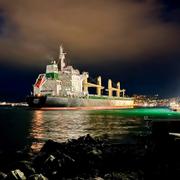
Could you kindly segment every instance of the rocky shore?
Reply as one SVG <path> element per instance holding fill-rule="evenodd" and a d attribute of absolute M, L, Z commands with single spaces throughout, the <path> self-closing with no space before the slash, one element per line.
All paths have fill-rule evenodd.
<path fill-rule="evenodd" d="M 67 179 L 81 180 L 85 179 L 108 180 L 114 179 L 121 180 L 166 179 L 180 179 L 180 141 L 176 138 L 169 135 L 166 131 L 159 133 L 155 129 L 154 133 L 147 136 L 138 137 L 138 143 L 134 144 L 123 144 L 113 143 L 107 140 L 103 139 L 92 138 L 89 134 L 78 138 L 79 139 L 72 139 L 62 143 L 58 143 L 51 140 L 47 141 L 39 152 L 34 152 L 31 150 L 18 151 L 13 153 L 2 152 L 0 155 L 0 179 L 13 180 L 21 180 L 25 179 L 34 180 L 39 180 L 54 179 L 52 180 Z"/>

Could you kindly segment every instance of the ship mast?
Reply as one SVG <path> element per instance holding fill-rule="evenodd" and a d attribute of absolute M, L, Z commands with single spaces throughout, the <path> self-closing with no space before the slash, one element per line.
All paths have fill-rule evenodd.
<path fill-rule="evenodd" d="M 59 57 L 60 65 L 60 69 L 62 72 L 66 64 L 65 63 L 65 54 L 67 54 L 63 52 L 63 48 L 61 44 L 60 46 Z"/>

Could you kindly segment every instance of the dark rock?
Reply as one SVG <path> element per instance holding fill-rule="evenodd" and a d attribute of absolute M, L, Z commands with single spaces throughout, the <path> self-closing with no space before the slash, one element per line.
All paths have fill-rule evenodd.
<path fill-rule="evenodd" d="M 81 177 L 76 177 L 72 179 L 75 180 L 87 180 L 87 177 L 86 179 Z"/>
<path fill-rule="evenodd" d="M 75 170 L 76 163 L 75 165 L 75 160 L 68 155 L 67 155 L 63 153 L 60 153 L 58 154 L 56 159 L 51 159 L 53 160 L 52 164 L 50 161 L 47 165 L 49 164 L 50 169 L 51 167 L 51 173 L 52 171 L 55 175 L 55 172 L 59 172 L 57 173 L 56 174 L 56 175 L 61 176 L 68 176 L 74 174 L 74 173 L 76 169 Z M 71 169 L 71 173 L 70 171 Z"/>
<path fill-rule="evenodd" d="M 13 150 L 12 152 L 6 151 L 8 152 L 4 152 L 2 156 L 0 158 L 0 168 L 4 173 L 5 171 L 8 172 L 13 169 L 20 169 L 17 167 L 17 163 L 20 161 L 23 161 L 28 159 L 28 155 L 22 151 L 18 151 L 14 152 Z"/>
<path fill-rule="evenodd" d="M 52 163 L 56 158 L 52 155 L 51 155 L 45 160 L 45 164 L 49 163 L 48 162 Z"/>
<path fill-rule="evenodd" d="M 105 174 L 104 177 L 105 180 L 111 180 L 112 179 L 112 175 L 108 173 L 109 174 Z"/>
<path fill-rule="evenodd" d="M 8 174 L 6 178 L 8 180 L 26 180 L 26 177 L 23 172 L 18 169 L 14 170 L 13 170 L 9 173 Z"/>
<path fill-rule="evenodd" d="M 49 179 L 41 174 L 33 174 L 35 175 L 31 175 L 28 179 L 29 180 L 47 180 Z"/>
<path fill-rule="evenodd" d="M 40 155 L 35 158 L 34 163 L 35 166 L 38 171 L 43 173 L 46 176 L 50 178 L 54 177 L 56 176 L 61 177 L 64 175 L 68 175 L 69 173 L 69 169 L 71 169 L 71 173 L 70 173 L 71 175 L 75 166 L 75 160 L 68 155 L 65 154 L 58 151 L 57 152 L 53 154 L 55 155 L 44 153 L 40 153 Z"/>
<path fill-rule="evenodd" d="M 17 166 L 17 168 L 21 170 L 23 173 L 24 171 L 24 173 L 26 176 L 27 177 L 33 174 L 35 174 L 35 170 L 32 166 L 32 162 L 26 161 L 21 161 L 19 162 L 18 162 L 16 166 Z"/>
<path fill-rule="evenodd" d="M 89 152 L 87 153 L 90 155 L 100 157 L 102 155 L 102 151 L 98 149 L 94 148 Z"/>
<path fill-rule="evenodd" d="M 96 142 L 97 141 L 88 134 L 85 136 L 81 136 L 83 137 L 78 138 L 78 141 L 82 142 L 86 144 L 95 144 Z"/>
<path fill-rule="evenodd" d="M 45 152 L 50 154 L 51 153 L 56 152 L 58 149 L 60 151 L 62 147 L 63 150 L 63 147 L 64 143 L 58 143 L 52 140 L 48 140 L 41 149 L 41 152 Z"/>
<path fill-rule="evenodd" d="M 6 174 L 0 171 L 0 180 L 2 180 L 6 178 L 8 176 Z"/>
<path fill-rule="evenodd" d="M 166 130 L 164 134 L 166 138 L 163 140 L 164 136 L 158 136 L 159 128 L 155 128 L 155 135 L 146 137 L 147 141 L 143 139 L 137 140 L 138 143 L 130 144 L 120 144 L 117 142 L 104 141 L 93 138 L 89 135 L 83 136 L 77 139 L 72 139 L 67 142 L 59 143 L 50 140 L 46 142 L 41 150 L 37 153 L 32 153 L 30 159 L 22 150 L 13 154 L 0 157 L 0 170 L 6 173 L 13 169 L 15 170 L 8 174 L 7 179 L 23 179 L 25 176 L 29 179 L 82 179 L 103 179 L 107 180 L 116 179 L 128 180 L 158 179 L 175 179 L 176 175 L 180 179 L 179 171 L 180 173 L 180 157 L 179 153 L 180 149 L 180 141 L 167 135 Z M 7 163 L 10 166 L 6 166 Z"/>
<path fill-rule="evenodd" d="M 39 171 L 41 171 L 43 167 L 44 163 L 47 159 L 49 156 L 49 154 L 45 152 L 39 152 L 39 154 L 34 158 L 33 163 L 33 164 L 36 170 L 37 169 Z"/>
<path fill-rule="evenodd" d="M 126 172 L 121 171 L 123 172 L 113 172 L 110 174 L 105 174 L 104 179 L 105 180 L 143 180 L 143 179 L 139 177 L 137 172 L 125 171 Z"/>
<path fill-rule="evenodd" d="M 105 180 L 101 177 L 94 177 L 96 178 L 92 178 L 95 180 Z"/>
<path fill-rule="evenodd" d="M 48 176 L 49 177 L 51 177 L 57 175 L 57 173 L 59 169 L 61 166 L 59 167 L 58 161 L 57 158 L 52 155 L 48 155 L 50 156 L 45 160 L 44 164 L 42 164 L 42 167 L 44 174 Z"/>

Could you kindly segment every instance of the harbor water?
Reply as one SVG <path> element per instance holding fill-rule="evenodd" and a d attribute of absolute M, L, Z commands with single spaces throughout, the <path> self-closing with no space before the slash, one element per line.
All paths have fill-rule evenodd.
<path fill-rule="evenodd" d="M 7 150 L 22 149 L 26 147 L 30 147 L 35 150 L 37 150 L 41 148 L 45 141 L 49 139 L 59 142 L 67 141 L 69 139 L 77 138 L 84 135 L 89 134 L 94 137 L 100 137 L 107 138 L 113 141 L 118 141 L 124 143 L 133 143 L 132 136 L 140 135 L 148 132 L 148 127 L 147 122 L 152 119 L 168 120 L 170 121 L 176 119 L 176 120 L 180 119 L 180 113 L 172 111 L 167 108 L 140 108 L 132 109 L 110 110 L 79 111 L 70 111 L 66 110 L 60 111 L 50 111 L 32 110 L 26 107 L 0 107 L 0 150 Z"/>

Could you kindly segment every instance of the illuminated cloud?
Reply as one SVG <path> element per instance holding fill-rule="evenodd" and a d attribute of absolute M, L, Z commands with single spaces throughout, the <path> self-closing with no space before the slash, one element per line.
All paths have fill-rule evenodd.
<path fill-rule="evenodd" d="M 82 59 L 88 63 L 97 63 L 97 58 L 100 61 L 106 59 L 112 60 L 113 59 L 121 61 L 126 60 L 142 59 L 147 56 L 162 55 L 166 56 L 179 52 L 179 33 L 180 29 L 178 23 L 161 20 L 161 10 L 162 6 L 154 0 L 94 0 L 89 1 L 83 0 L 33 0 L 29 1 L 19 0 L 1 0 L 0 5 L 1 8 L 0 13 L 1 18 L 0 23 L 0 49 L 1 61 L 5 59 L 15 63 L 28 64 L 36 64 L 38 59 L 41 64 L 45 59 L 47 62 L 48 56 L 57 56 L 57 50 L 60 43 L 64 44 L 65 48 L 70 54 L 71 57 L 76 57 L 77 63 L 81 63 Z"/>

